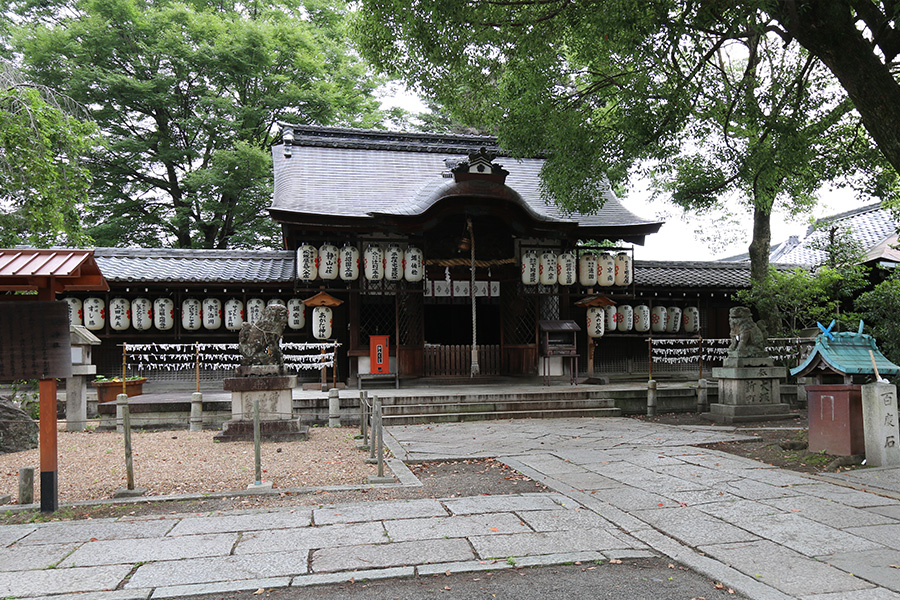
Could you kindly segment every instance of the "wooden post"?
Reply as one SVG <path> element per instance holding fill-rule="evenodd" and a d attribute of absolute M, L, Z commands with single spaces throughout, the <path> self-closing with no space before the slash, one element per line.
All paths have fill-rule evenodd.
<path fill-rule="evenodd" d="M 590 379 L 594 376 L 594 361 L 595 341 L 593 337 L 587 336 L 587 374 Z"/>
<path fill-rule="evenodd" d="M 196 385 L 196 392 L 198 393 L 200 392 L 199 371 L 199 343 L 195 341 L 195 363 Z"/>
<path fill-rule="evenodd" d="M 117 403 L 121 408 L 123 423 L 124 444 L 126 469 L 126 490 L 135 490 L 134 481 L 133 459 L 131 433 L 130 408 L 128 404 L 128 396 L 124 393 L 117 396 Z"/>
<path fill-rule="evenodd" d="M 652 337 L 647 339 L 648 345 L 648 374 L 649 372 L 648 380 L 653 380 L 653 369 L 652 346 L 652 341 L 653 343 Z"/>
<path fill-rule="evenodd" d="M 127 343 L 123 343 L 122 346 L 123 349 L 122 354 L 122 373 L 121 377 L 122 385 L 122 394 L 127 395 L 126 386 L 126 370 L 127 348 Z"/>
<path fill-rule="evenodd" d="M 255 483 L 259 487 L 262 483 L 261 456 L 261 443 L 260 420 L 260 414 L 259 399 L 255 398 L 253 402 L 253 424 L 254 446 Z"/>
<path fill-rule="evenodd" d="M 40 457 L 41 513 L 51 513 L 58 511 L 58 456 L 57 433 L 57 416 L 56 405 L 57 385 L 55 379 L 39 380 L 39 423 Z"/>

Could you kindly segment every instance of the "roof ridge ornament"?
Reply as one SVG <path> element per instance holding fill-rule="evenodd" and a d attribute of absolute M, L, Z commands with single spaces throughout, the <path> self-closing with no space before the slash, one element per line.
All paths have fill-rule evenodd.
<path fill-rule="evenodd" d="M 448 160 L 447 164 L 451 169 L 454 179 L 458 182 L 476 179 L 485 179 L 497 182 L 504 185 L 506 177 L 509 173 L 499 164 L 493 162 L 497 155 L 493 153 L 488 152 L 485 147 L 481 147 L 479 151 L 469 154 L 467 160 L 459 161 L 455 166 L 451 166 Z"/>

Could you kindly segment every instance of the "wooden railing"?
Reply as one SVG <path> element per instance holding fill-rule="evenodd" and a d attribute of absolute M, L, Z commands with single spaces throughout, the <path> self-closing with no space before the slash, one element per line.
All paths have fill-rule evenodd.
<path fill-rule="evenodd" d="M 425 376 L 429 377 L 446 376 L 469 376 L 471 371 L 471 345 L 430 345 L 425 347 Z M 499 375 L 501 370 L 501 354 L 499 345 L 477 345 L 478 353 L 479 375 Z"/>

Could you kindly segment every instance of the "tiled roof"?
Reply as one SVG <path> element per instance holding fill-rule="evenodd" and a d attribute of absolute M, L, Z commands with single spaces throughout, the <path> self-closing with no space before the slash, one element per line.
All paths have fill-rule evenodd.
<path fill-rule="evenodd" d="M 275 180 L 272 210 L 339 217 L 365 218 L 375 214 L 419 214 L 436 189 L 449 180 L 442 175 L 447 169 L 446 160 L 456 161 L 483 147 L 496 151 L 496 139 L 492 137 L 397 133 L 304 126 L 294 126 L 290 157 L 285 157 L 284 145 L 272 146 Z M 497 161 L 509 172 L 505 185 L 517 192 L 532 210 L 547 220 L 575 223 L 588 227 L 613 227 L 659 225 L 658 221 L 643 219 L 629 212 L 610 191 L 604 193 L 605 205 L 594 215 L 566 214 L 556 206 L 546 204 L 541 198 L 539 173 L 544 160 L 539 158 L 519 159 L 501 158 Z"/>
<path fill-rule="evenodd" d="M 636 260 L 634 272 L 635 286 L 641 288 L 669 288 L 724 289 L 728 290 L 749 288 L 750 283 L 750 269 L 748 263 L 714 262 L 710 261 L 692 262 L 644 261 Z"/>
<path fill-rule="evenodd" d="M 797 376 L 805 376 L 818 370 L 826 372 L 830 371 L 848 375 L 874 375 L 873 361 L 875 361 L 879 374 L 893 376 L 900 374 L 900 367 L 887 359 L 879 350 L 874 339 L 868 335 L 849 332 L 835 333 L 833 339 L 829 340 L 825 335 L 818 335 L 813 350 L 802 364 L 791 370 L 791 374 Z"/>
<path fill-rule="evenodd" d="M 150 283 L 158 282 L 254 284 L 261 283 L 291 283 L 294 279 L 294 253 L 290 251 L 267 251 L 151 249 L 96 248 L 95 259 L 105 277 L 112 282 Z"/>
<path fill-rule="evenodd" d="M 826 245 L 831 226 L 849 229 L 853 236 L 863 247 L 867 251 L 880 244 L 887 238 L 896 233 L 898 225 L 888 210 L 883 209 L 880 204 L 872 204 L 863 207 L 818 220 L 810 229 L 801 243 L 772 261 L 772 262 L 814 265 L 823 263 L 827 257 L 825 251 L 814 249 L 815 245 Z"/>

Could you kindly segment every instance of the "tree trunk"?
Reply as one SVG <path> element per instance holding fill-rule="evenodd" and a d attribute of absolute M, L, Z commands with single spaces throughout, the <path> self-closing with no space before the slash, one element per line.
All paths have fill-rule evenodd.
<path fill-rule="evenodd" d="M 865 40 L 855 25 L 849 0 L 795 0 L 775 3 L 774 15 L 782 25 L 799 43 L 828 67 L 839 81 L 861 116 L 864 125 L 882 153 L 895 169 L 900 173 L 900 85 L 873 49 L 871 42 Z"/>
<path fill-rule="evenodd" d="M 769 275 L 769 261 L 771 245 L 771 204 L 756 198 L 754 202 L 753 229 L 753 236 L 749 248 L 751 279 L 752 284 L 762 284 Z M 778 317 L 770 303 L 762 302 L 757 304 L 758 317 L 766 323 L 769 331 L 777 331 L 777 321 Z"/>

